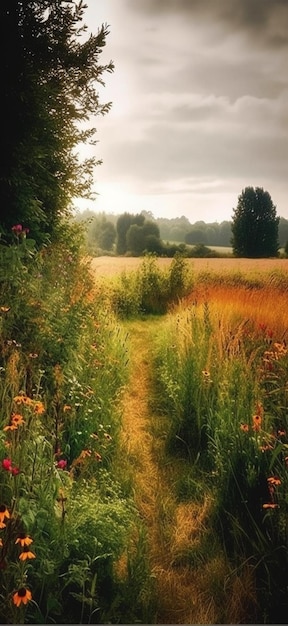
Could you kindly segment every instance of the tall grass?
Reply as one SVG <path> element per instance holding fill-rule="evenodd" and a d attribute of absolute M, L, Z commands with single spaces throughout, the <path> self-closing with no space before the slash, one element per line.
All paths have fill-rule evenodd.
<path fill-rule="evenodd" d="M 255 580 L 256 598 L 255 604 L 261 622 L 281 622 L 287 610 L 286 588 L 288 579 L 287 558 L 287 499 L 287 386 L 288 352 L 283 335 L 283 325 L 267 325 L 264 306 L 260 325 L 257 316 L 262 295 L 257 289 L 254 293 L 255 319 L 243 317 L 243 308 L 237 305 L 237 296 L 225 306 L 224 299 L 206 300 L 200 305 L 192 295 L 189 308 L 182 306 L 168 318 L 165 329 L 160 333 L 155 361 L 159 403 L 169 416 L 171 424 L 167 439 L 167 449 L 178 456 L 186 456 L 198 469 L 215 493 L 214 526 L 232 563 L 240 572 L 248 563 L 252 568 Z M 280 327 L 280 336 L 275 335 Z"/>

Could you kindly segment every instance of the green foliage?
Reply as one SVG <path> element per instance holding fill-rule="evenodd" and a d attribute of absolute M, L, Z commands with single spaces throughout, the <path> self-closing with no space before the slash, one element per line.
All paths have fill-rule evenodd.
<path fill-rule="evenodd" d="M 114 470 L 114 459 L 117 453 L 120 422 L 119 400 L 127 374 L 127 352 L 126 337 L 112 314 L 94 294 L 94 284 L 87 264 L 81 255 L 82 230 L 69 222 L 61 225 L 66 237 L 65 246 L 63 232 L 59 232 L 60 243 L 48 246 L 39 252 L 21 231 L 17 232 L 12 246 L 1 246 L 0 307 L 1 340 L 0 345 L 0 471 L 1 475 L 0 498 L 0 582 L 1 586 L 0 615 L 3 623 L 93 623 L 112 618 L 119 623 L 124 594 L 131 585 L 129 570 L 120 578 L 116 573 L 118 561 L 127 555 L 134 562 L 135 545 L 130 555 L 131 536 L 140 525 L 126 482 L 124 494 L 119 473 Z M 141 621 L 146 608 L 136 596 L 130 610 L 126 607 L 127 620 Z M 132 581 L 135 590 L 138 584 L 138 597 L 149 579 L 148 564 L 145 577 L 138 564 L 137 579 Z"/>
<path fill-rule="evenodd" d="M 171 263 L 167 271 L 162 271 L 157 263 L 157 257 L 152 254 L 147 254 L 144 258 L 138 271 L 129 273 L 129 277 L 124 271 L 116 284 L 111 298 L 112 302 L 112 307 L 120 317 L 133 316 L 141 314 L 163 314 L 167 312 L 170 307 L 192 290 L 192 278 L 190 270 L 186 260 L 180 254 L 176 254 Z"/>
<path fill-rule="evenodd" d="M 232 227 L 232 245 L 235 256 L 256 258 L 273 257 L 278 256 L 278 231 L 279 217 L 276 216 L 276 208 L 273 203 L 269 193 L 258 187 L 255 188 L 247 187 L 242 192 L 238 199 L 237 207 L 234 211 Z"/>
<path fill-rule="evenodd" d="M 105 44 L 108 33 L 107 27 L 102 26 L 97 35 L 91 35 L 85 42 L 83 35 L 86 29 L 82 24 L 85 6 L 81 3 L 21 3 L 4 0 L 0 8 L 2 55 L 6 60 L 1 66 L 2 108 L 5 121 L 2 136 L 2 142 L 4 157 L 0 189 L 1 210 L 0 215 L 1 231 L 7 241 L 11 240 L 10 234 L 12 225 L 22 224 L 29 227 L 31 236 L 39 244 L 47 243 L 48 239 L 54 238 L 54 231 L 62 217 L 69 214 L 73 197 L 90 196 L 93 169 L 97 162 L 93 157 L 80 162 L 76 149 L 80 143 L 94 142 L 95 128 L 79 127 L 79 122 L 87 121 L 89 115 L 109 112 L 110 104 L 100 104 L 97 84 L 103 84 L 103 74 L 113 71 L 113 64 L 99 65 L 98 58 Z M 14 55 L 7 55 L 5 49 L 7 37 Z"/>

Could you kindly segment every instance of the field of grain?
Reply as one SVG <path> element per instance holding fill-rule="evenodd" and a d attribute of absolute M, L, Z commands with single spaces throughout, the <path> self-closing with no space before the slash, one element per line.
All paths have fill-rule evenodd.
<path fill-rule="evenodd" d="M 257 259 L 235 258 L 192 258 L 188 260 L 192 268 L 195 273 L 209 270 L 209 271 L 218 273 L 229 272 L 263 272 L 268 273 L 274 270 L 288 271 L 288 259 Z M 92 259 L 91 266 L 96 275 L 100 277 L 110 277 L 125 272 L 136 271 L 144 260 L 140 257 L 116 257 L 100 256 Z M 171 262 L 171 258 L 158 258 L 157 261 L 160 267 L 165 268 L 169 266 Z"/>

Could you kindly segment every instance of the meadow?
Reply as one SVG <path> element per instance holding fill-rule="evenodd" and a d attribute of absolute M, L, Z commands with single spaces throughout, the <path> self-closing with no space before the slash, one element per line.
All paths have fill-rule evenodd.
<path fill-rule="evenodd" d="M 1 413 L 0 456 L 0 623 L 285 623 L 287 612 L 287 480 L 288 462 L 287 385 L 288 269 L 286 260 L 204 259 L 108 258 L 86 259 L 78 236 L 66 226 L 66 243 L 52 245 L 38 251 L 18 234 L 12 246 L 0 248 L 0 391 Z"/>

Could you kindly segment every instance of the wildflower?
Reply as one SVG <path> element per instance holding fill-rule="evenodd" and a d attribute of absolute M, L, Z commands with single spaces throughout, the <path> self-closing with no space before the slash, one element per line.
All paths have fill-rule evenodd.
<path fill-rule="evenodd" d="M 102 460 L 102 456 L 97 452 L 95 452 L 95 458 L 97 462 L 101 462 Z"/>
<path fill-rule="evenodd" d="M 33 400 L 32 400 L 27 396 L 23 393 L 20 393 L 20 394 L 14 397 L 14 402 L 17 404 L 21 404 L 25 405 L 30 406 L 33 404 Z"/>
<path fill-rule="evenodd" d="M 5 519 L 9 519 L 10 518 L 10 514 L 8 509 L 7 508 L 4 504 L 1 504 L 0 507 L 0 524 L 4 524 L 4 526 L 5 528 Z M 4 527 L 2 526 L 0 526 L 2 528 Z"/>
<path fill-rule="evenodd" d="M 23 532 L 22 534 L 21 532 L 17 538 L 16 537 L 15 544 L 17 544 L 19 543 L 21 547 L 29 546 L 33 541 L 33 540 L 30 536 Z"/>
<path fill-rule="evenodd" d="M 6 313 L 9 312 L 10 308 L 11 307 L 5 306 L 0 306 L 0 310 L 2 313 Z"/>
<path fill-rule="evenodd" d="M 265 509 L 274 509 L 279 508 L 279 505 L 275 503 L 266 503 L 262 505 L 262 508 Z"/>
<path fill-rule="evenodd" d="M 30 590 L 24 587 L 21 587 L 12 596 L 13 602 L 18 608 L 22 602 L 25 606 L 32 598 L 32 595 Z"/>
<path fill-rule="evenodd" d="M 19 467 L 15 466 L 11 468 L 11 474 L 14 476 L 18 475 L 20 472 L 20 471 Z"/>
<path fill-rule="evenodd" d="M 3 547 L 3 541 L 1 537 L 0 540 L 0 547 Z"/>
<path fill-rule="evenodd" d="M 56 466 L 59 470 L 60 469 L 64 470 L 66 468 L 67 464 L 67 460 L 63 459 L 61 459 L 57 462 Z"/>
<path fill-rule="evenodd" d="M 20 425 L 24 424 L 25 422 L 22 415 L 17 413 L 13 413 L 11 417 L 11 421 L 12 425 L 16 426 L 17 427 Z"/>
<path fill-rule="evenodd" d="M 40 415 L 44 413 L 45 412 L 45 408 L 42 402 L 38 401 L 37 400 L 34 404 L 34 413 L 38 415 Z"/>
<path fill-rule="evenodd" d="M 12 228 L 11 229 L 14 234 L 18 234 L 22 232 L 22 225 L 20 224 L 19 224 L 12 226 Z"/>
<path fill-rule="evenodd" d="M 12 460 L 10 458 L 6 458 L 2 460 L 2 468 L 7 471 L 11 471 L 12 467 Z"/>
<path fill-rule="evenodd" d="M 253 424 L 252 429 L 256 432 L 258 432 L 259 431 L 261 427 L 262 419 L 260 415 L 257 414 L 253 416 L 252 421 L 253 419 Z"/>
<path fill-rule="evenodd" d="M 265 444 L 267 445 L 259 446 L 259 450 L 262 452 L 269 451 L 267 450 L 272 450 L 273 448 L 273 446 L 269 444 Z"/>
<path fill-rule="evenodd" d="M 32 559 L 36 558 L 36 555 L 31 551 L 30 550 L 28 546 L 24 546 L 23 552 L 20 553 L 19 558 L 19 559 L 23 561 L 28 559 Z"/>
<path fill-rule="evenodd" d="M 246 424 L 241 423 L 240 425 L 240 429 L 244 432 L 248 432 L 249 430 L 249 425 L 245 423 Z"/>
<path fill-rule="evenodd" d="M 17 430 L 17 425 L 16 425 L 12 423 L 10 423 L 10 424 L 4 427 L 3 430 L 3 431 L 7 432 L 5 431 L 10 431 Z"/>
<path fill-rule="evenodd" d="M 276 486 L 281 484 L 281 480 L 277 477 L 273 477 L 273 476 L 267 479 L 268 484 L 273 485 L 275 485 Z"/>
<path fill-rule="evenodd" d="M 39 355 L 36 353 L 29 353 L 29 358 L 34 359 L 36 359 Z"/>
<path fill-rule="evenodd" d="M 65 406 L 64 404 L 63 411 L 65 412 L 70 411 L 72 407 L 71 406 L 66 404 Z"/>
<path fill-rule="evenodd" d="M 286 431 L 284 430 L 278 430 L 277 434 L 278 434 L 279 437 L 286 436 Z"/>
<path fill-rule="evenodd" d="M 107 441 L 111 441 L 112 439 L 111 435 L 107 433 L 104 433 L 104 436 Z"/>

